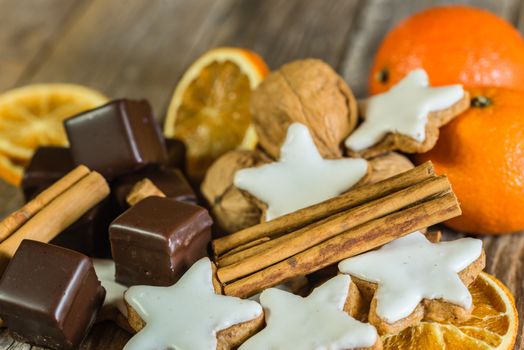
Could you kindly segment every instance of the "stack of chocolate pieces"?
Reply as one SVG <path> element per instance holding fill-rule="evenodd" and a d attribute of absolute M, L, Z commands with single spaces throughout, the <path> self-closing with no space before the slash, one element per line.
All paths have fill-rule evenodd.
<path fill-rule="evenodd" d="M 78 165 L 82 164 L 104 176 L 111 187 L 111 194 L 47 244 L 28 240 L 22 242 L 0 281 L 0 316 L 16 338 L 37 345 L 57 349 L 72 349 L 78 347 L 93 323 L 104 300 L 105 291 L 97 277 L 90 257 L 114 258 L 116 267 L 116 281 L 127 286 L 142 284 L 164 286 L 174 284 L 194 262 L 207 255 L 212 222 L 207 210 L 197 205 L 197 197 L 184 176 L 185 148 L 180 141 L 164 138 L 147 101 L 120 99 L 68 119 L 64 123 L 70 147 L 42 147 L 36 151 L 24 175 L 21 187 L 28 202 Z M 166 197 L 148 197 L 131 206 L 127 203 L 126 198 L 135 184 L 148 178 Z"/>

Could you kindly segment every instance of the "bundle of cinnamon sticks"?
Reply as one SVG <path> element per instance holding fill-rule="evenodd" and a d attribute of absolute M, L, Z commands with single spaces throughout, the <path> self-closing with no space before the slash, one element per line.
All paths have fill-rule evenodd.
<path fill-rule="evenodd" d="M 107 197 L 110 191 L 109 187 L 103 176 L 96 172 L 90 170 L 81 164 L 19 209 L 12 213 L 0 222 L 0 275 L 16 251 L 22 240 L 27 239 L 48 242 L 78 219 L 90 209 Z"/>
<path fill-rule="evenodd" d="M 212 245 L 218 267 L 217 274 L 226 295 L 249 297 L 266 288 L 274 286 L 292 278 L 308 274 L 347 258 L 376 248 L 414 231 L 423 229 L 461 214 L 460 207 L 446 176 L 436 176 L 432 163 L 428 162 L 406 172 L 374 184 L 359 187 L 329 200 L 264 223 L 246 229 L 213 241 Z"/>

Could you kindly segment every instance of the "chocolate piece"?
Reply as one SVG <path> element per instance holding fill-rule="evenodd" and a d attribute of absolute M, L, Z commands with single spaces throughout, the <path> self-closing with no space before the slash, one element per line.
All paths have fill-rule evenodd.
<path fill-rule="evenodd" d="M 210 240 L 212 220 L 206 210 L 198 206 L 166 198 L 150 197 L 139 202 L 121 215 L 111 225 L 109 231 L 113 258 L 116 264 L 116 281 L 129 286 L 140 285 L 169 286 L 176 282 L 187 269 L 197 260 L 207 255 L 207 246 Z"/>
<path fill-rule="evenodd" d="M 124 210 L 130 206 L 126 203 L 126 197 L 137 182 L 145 178 L 150 180 L 169 198 L 196 204 L 197 200 L 196 196 L 194 192 L 186 179 L 183 175 L 180 170 L 161 166 L 151 166 L 138 172 L 124 176 L 116 180 L 112 187 L 113 193 L 119 206 Z"/>
<path fill-rule="evenodd" d="M 69 140 L 73 158 L 77 164 L 83 164 L 100 173 L 109 179 L 137 170 L 148 164 L 164 162 L 166 155 L 166 150 L 162 135 L 148 102 L 144 100 L 136 101 L 122 99 L 113 101 L 105 105 L 65 120 L 64 124 Z"/>
<path fill-rule="evenodd" d="M 78 347 L 95 320 L 97 312 L 102 305 L 105 295 L 105 291 L 98 280 L 91 261 L 88 257 L 74 251 L 35 241 L 24 240 L 9 264 L 0 282 L 0 316 L 13 334 L 17 338 L 33 344 L 54 349 L 74 349 Z"/>
<path fill-rule="evenodd" d="M 113 197 L 109 197 L 91 209 L 79 219 L 53 239 L 50 243 L 66 248 L 71 249 L 92 257 L 105 258 L 110 258 L 111 254 L 108 230 L 111 223 L 122 211 L 115 201 Z"/>
<path fill-rule="evenodd" d="M 80 252 L 90 256 L 105 258 L 110 256 L 110 247 L 108 233 L 109 224 L 123 211 L 116 203 L 114 199 L 108 198 L 87 212 L 72 225 L 65 230 L 56 237 L 50 243 Z M 22 186 L 26 201 L 33 199 L 34 197 L 64 176 L 75 167 L 70 150 L 62 147 L 40 147 L 35 153 L 28 166 L 25 171 Z"/>
<path fill-rule="evenodd" d="M 29 164 L 25 169 L 21 185 L 26 201 L 28 201 L 72 170 L 75 166 L 70 150 L 63 147 L 40 147 L 35 152 Z"/>
<path fill-rule="evenodd" d="M 165 163 L 167 166 L 181 169 L 184 173 L 185 170 L 186 158 L 186 149 L 185 144 L 181 141 L 177 139 L 167 138 L 165 141 L 167 152 L 167 157 Z"/>

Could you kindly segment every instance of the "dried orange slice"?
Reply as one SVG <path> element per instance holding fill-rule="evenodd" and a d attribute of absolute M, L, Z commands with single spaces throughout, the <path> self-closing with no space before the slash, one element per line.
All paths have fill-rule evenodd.
<path fill-rule="evenodd" d="M 167 137 L 175 137 L 181 139 L 186 144 L 188 161 L 187 168 L 190 175 L 196 178 L 201 178 L 211 163 L 221 155 L 230 150 L 238 148 L 252 149 L 256 146 L 257 140 L 254 129 L 251 124 L 251 118 L 249 110 L 249 103 L 252 92 L 268 73 L 268 68 L 262 59 L 257 55 L 249 50 L 237 48 L 218 48 L 209 51 L 195 61 L 185 73 L 176 88 L 169 106 L 164 125 L 164 132 Z"/>
<path fill-rule="evenodd" d="M 447 350 L 455 349 L 466 350 L 474 350 L 512 349 L 516 339 L 518 324 L 518 316 L 513 296 L 503 284 L 493 276 L 482 272 L 477 279 L 469 288 L 473 298 L 474 308 L 472 312 L 472 316 L 468 321 L 459 323 L 451 321 L 447 323 L 423 322 L 415 326 L 408 328 L 396 335 L 387 335 L 382 337 L 384 350 L 402 349 Z"/>
<path fill-rule="evenodd" d="M 30 159 L 35 149 L 43 145 L 67 145 L 67 139 L 62 122 L 66 118 L 104 104 L 108 99 L 100 93 L 87 87 L 70 84 L 35 84 L 11 90 L 0 95 L 0 177 L 12 184 L 19 185 L 23 171 L 23 167 Z"/>

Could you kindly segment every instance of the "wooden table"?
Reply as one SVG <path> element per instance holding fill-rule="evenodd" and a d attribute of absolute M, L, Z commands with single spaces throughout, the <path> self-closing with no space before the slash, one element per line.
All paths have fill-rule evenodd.
<path fill-rule="evenodd" d="M 308 57 L 319 57 L 333 66 L 344 78 L 358 97 L 366 96 L 368 71 L 377 45 L 389 28 L 407 15 L 444 1 L 398 0 L 135 0 L 131 1 L 105 0 L 0 0 L 0 91 L 34 82 L 68 82 L 84 84 L 100 90 L 112 97 L 146 98 L 151 101 L 159 118 L 163 116 L 173 89 L 184 70 L 194 59 L 210 48 L 224 45 L 245 47 L 255 50 L 265 58 L 272 69 L 294 59 Z M 515 295 L 521 317 L 520 334 L 523 328 L 524 304 L 524 235 L 518 234 L 513 236 L 483 238 L 488 258 L 486 270 L 504 281 Z M 121 349 L 130 335 L 110 323 L 96 325 L 81 349 Z M 518 0 L 480 0 L 467 2 L 490 10 L 509 20 L 522 32 L 524 28 L 524 4 Z M 0 217 L 21 204 L 22 198 L 18 190 L 0 181 Z M 14 342 L 5 331 L 0 334 L 0 349 L 32 349 L 29 345 Z M 515 349 L 524 349 L 524 339 L 519 335 Z"/>

